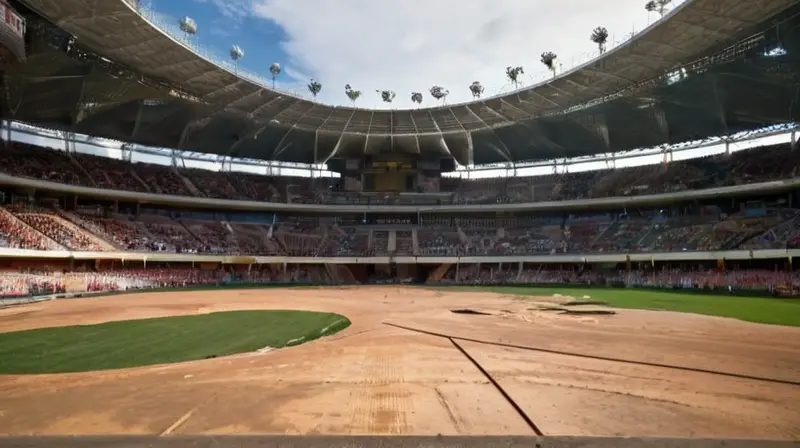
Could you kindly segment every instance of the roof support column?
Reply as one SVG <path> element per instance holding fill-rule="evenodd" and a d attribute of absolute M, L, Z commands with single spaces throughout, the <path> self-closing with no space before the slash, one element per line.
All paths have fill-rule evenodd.
<path fill-rule="evenodd" d="M 605 154 L 606 160 L 605 159 L 606 168 L 614 170 L 615 168 L 616 170 L 616 153 L 614 152 L 609 153 L 611 154 Z"/>
<path fill-rule="evenodd" d="M 171 152 L 171 162 L 173 167 L 177 169 L 178 168 L 186 168 L 185 165 L 185 161 L 180 151 L 174 148 Z"/>
<path fill-rule="evenodd" d="M 277 156 L 285 150 L 292 146 L 292 141 L 287 144 L 283 146 L 284 142 L 294 129 L 294 126 L 288 129 L 288 130 L 282 137 L 274 149 L 273 149 L 271 158 L 273 161 L 276 160 Z M 230 153 L 233 151 L 229 151 L 229 155 Z"/>
<path fill-rule="evenodd" d="M 472 135 L 471 133 L 467 133 L 468 151 L 468 162 L 470 165 L 474 165 L 474 148 Z"/>
<path fill-rule="evenodd" d="M 671 162 L 672 162 L 673 158 L 672 149 L 670 145 L 663 145 L 661 150 L 663 159 L 662 161 L 665 166 Z M 727 150 L 727 146 L 726 147 L 726 152 Z M 727 144 L 727 140 L 726 143 Z"/>
<path fill-rule="evenodd" d="M 791 146 L 792 150 L 796 150 L 799 143 L 798 140 L 796 133 L 796 128 L 791 129 L 791 137 L 790 135 L 791 142 Z M 10 125 L 9 128 L 10 130 Z"/>
<path fill-rule="evenodd" d="M 88 76 L 84 76 L 81 83 L 81 87 L 79 93 L 78 99 L 75 105 L 75 109 L 72 115 L 72 125 L 74 126 L 79 123 L 85 118 L 84 107 L 84 99 L 87 81 Z"/>
<path fill-rule="evenodd" d="M 366 155 L 367 150 L 368 148 L 368 144 L 369 138 L 372 122 L 374 118 L 374 110 L 373 110 L 370 115 L 370 119 L 365 137 L 362 154 Z"/>
<path fill-rule="evenodd" d="M 130 163 L 132 162 L 133 149 L 131 144 L 126 143 L 121 146 L 121 156 L 123 161 Z"/>
<path fill-rule="evenodd" d="M 670 133 L 668 121 L 665 113 L 662 109 L 653 107 L 653 111 L 654 115 L 661 136 L 664 141 L 669 142 Z"/>
<path fill-rule="evenodd" d="M 355 114 L 358 109 L 353 109 L 351 114 L 344 126 L 337 142 L 330 154 L 325 159 L 321 164 L 327 164 L 327 162 L 337 154 L 340 148 L 343 139 L 351 121 Z"/>
<path fill-rule="evenodd" d="M 725 109 L 724 98 L 723 98 L 719 88 L 719 77 L 715 75 L 711 77 L 712 85 L 715 99 L 716 113 L 725 132 L 726 136 L 730 136 Z"/>
<path fill-rule="evenodd" d="M 390 136 L 390 143 L 391 151 L 394 152 L 395 145 L 394 144 L 394 134 L 393 129 L 394 131 L 393 120 L 393 111 L 390 111 L 390 126 L 389 130 Z"/>
<path fill-rule="evenodd" d="M 71 135 L 69 131 L 62 131 L 62 136 L 64 143 L 64 149 L 66 154 L 70 154 L 70 135 Z"/>
<path fill-rule="evenodd" d="M 440 146 L 445 150 L 447 154 L 454 158 L 455 157 L 450 150 L 443 136 L 441 129 L 430 111 L 428 111 L 428 115 L 430 119 L 440 136 L 439 141 Z M 471 146 L 471 137 L 469 143 Z"/>
<path fill-rule="evenodd" d="M 177 148 L 184 148 L 186 143 L 186 142 L 193 132 L 195 125 L 192 120 L 185 125 L 178 142 Z"/>
<path fill-rule="evenodd" d="M 131 140 L 134 140 L 138 132 L 142 118 L 143 112 L 145 108 L 144 100 L 140 100 L 134 125 L 131 135 Z"/>
<path fill-rule="evenodd" d="M 419 141 L 419 131 L 416 125 L 416 123 L 413 117 L 413 112 L 409 113 L 409 117 L 414 128 L 415 132 L 414 137 L 416 142 L 417 148 L 417 153 L 421 155 L 421 149 Z"/>

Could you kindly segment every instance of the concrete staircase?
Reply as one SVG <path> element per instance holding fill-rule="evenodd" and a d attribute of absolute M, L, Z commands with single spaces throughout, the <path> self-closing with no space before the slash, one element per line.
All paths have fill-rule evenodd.
<path fill-rule="evenodd" d="M 67 250 L 67 248 L 59 244 L 54 240 L 44 234 L 28 224 L 4 208 L 0 206 L 0 214 L 7 220 L 13 222 L 19 226 L 41 237 L 43 242 L 47 245 L 47 249 L 60 251 Z"/>
<path fill-rule="evenodd" d="M 64 227 L 69 229 L 78 234 L 82 234 L 101 247 L 103 251 L 112 252 L 119 250 L 115 246 L 91 232 L 68 220 L 61 216 L 55 215 L 50 215 L 55 222 Z"/>
<path fill-rule="evenodd" d="M 97 187 L 97 183 L 91 175 L 84 167 L 76 158 L 69 154 L 67 155 L 73 165 L 78 169 L 85 174 L 88 179 L 92 182 L 92 186 Z"/>
<path fill-rule="evenodd" d="M 153 192 L 151 187 L 143 180 L 141 178 L 133 169 L 129 170 L 131 175 L 135 179 L 144 187 L 146 191 L 151 192 Z M 157 192 L 160 193 L 160 191 Z"/>
<path fill-rule="evenodd" d="M 107 242 L 113 249 L 110 250 L 125 250 L 125 248 L 118 246 L 120 245 L 113 244 L 113 238 L 105 233 L 105 231 L 96 225 L 79 217 L 78 215 L 64 210 L 58 209 L 57 212 L 61 218 L 65 219 L 101 239 L 101 241 Z"/>
<path fill-rule="evenodd" d="M 172 169 L 175 175 L 177 175 L 182 181 L 186 187 L 192 194 L 193 196 L 200 197 L 206 197 L 194 184 L 188 177 L 181 174 L 177 168 L 173 167 Z"/>
<path fill-rule="evenodd" d="M 431 272 L 426 280 L 426 283 L 439 283 L 452 265 L 452 263 L 445 263 L 440 265 Z"/>
<path fill-rule="evenodd" d="M 352 284 L 354 285 L 360 283 L 356 279 L 351 270 L 347 266 L 343 265 L 335 265 L 338 271 L 341 279 L 347 284 Z"/>

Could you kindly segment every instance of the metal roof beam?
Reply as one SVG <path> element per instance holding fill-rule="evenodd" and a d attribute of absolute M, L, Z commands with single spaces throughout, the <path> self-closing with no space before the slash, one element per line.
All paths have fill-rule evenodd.
<path fill-rule="evenodd" d="M 486 123 L 476 114 L 472 110 L 467 107 L 465 107 L 468 111 L 484 125 L 495 137 L 502 147 L 502 150 L 490 144 L 489 146 L 506 158 L 508 161 L 512 161 L 513 157 L 511 155 L 510 151 L 500 137 L 491 126 Z M 454 113 L 451 107 L 448 107 L 448 109 L 453 116 L 455 120 L 459 123 L 464 130 L 468 137 L 468 142 L 470 139 L 470 132 L 465 129 L 463 125 Z"/>
<path fill-rule="evenodd" d="M 253 119 L 260 113 L 271 106 L 275 103 L 285 97 L 281 95 L 279 95 L 271 100 L 259 106 L 254 110 L 250 112 L 246 115 L 248 119 Z M 290 107 L 298 103 L 296 102 L 291 104 Z"/>
<path fill-rule="evenodd" d="M 162 37 L 159 32 L 158 35 L 150 39 L 143 41 L 138 41 L 134 43 L 129 44 L 115 47 L 109 47 L 110 52 L 123 52 L 131 48 L 134 48 L 140 46 L 149 47 L 151 43 L 158 41 L 163 40 L 163 35 Z"/>
<path fill-rule="evenodd" d="M 516 123 L 518 121 L 517 120 L 511 117 L 506 116 L 500 112 L 490 107 L 484 102 L 482 102 L 482 108 L 492 114 L 501 119 L 506 121 L 507 122 L 502 124 Z"/>
<path fill-rule="evenodd" d="M 139 101 L 139 103 L 133 129 L 131 133 L 131 140 L 134 140 L 137 134 L 141 124 L 144 111 L 145 107 L 144 101 Z"/>
<path fill-rule="evenodd" d="M 235 142 L 229 147 L 225 153 L 227 155 L 232 154 L 242 143 L 251 139 L 258 136 L 262 132 L 269 126 L 272 120 L 259 127 L 256 130 L 249 133 L 244 137 L 240 139 Z M 301 115 L 301 117 L 291 124 L 290 129 L 295 129 L 299 121 L 303 118 L 312 110 L 316 107 L 317 103 L 314 104 L 314 105 Z M 292 107 L 282 110 L 281 113 Z M 293 106 L 299 103 L 295 103 L 291 106 Z"/>
<path fill-rule="evenodd" d="M 546 101 L 559 108 L 562 108 L 567 107 L 545 96 L 540 94 L 534 90 L 530 90 L 531 94 L 540 98 Z"/>
<path fill-rule="evenodd" d="M 207 101 L 207 99 L 214 96 L 219 93 L 227 91 L 235 88 L 246 82 L 242 80 L 237 80 L 239 81 L 229 84 L 227 84 L 222 87 L 212 91 L 200 97 L 201 101 Z"/>
<path fill-rule="evenodd" d="M 631 85 L 636 83 L 636 81 L 631 80 L 627 78 L 614 74 L 599 70 L 590 69 L 585 67 L 583 70 L 590 73 L 596 74 L 603 77 L 610 78 L 617 80 Z"/>
<path fill-rule="evenodd" d="M 353 108 L 350 116 L 345 124 L 334 148 L 330 155 L 322 162 L 325 164 L 333 157 L 337 154 L 340 148 L 343 139 L 346 133 L 346 131 L 351 121 L 357 110 L 357 109 Z"/>
<path fill-rule="evenodd" d="M 731 35 L 732 34 L 722 32 L 717 29 L 711 29 L 701 25 L 693 23 L 688 22 L 679 18 L 672 18 L 671 20 L 675 23 L 681 23 L 687 26 L 692 29 L 696 30 L 700 30 L 704 32 L 713 34 L 724 38 L 730 40 L 735 40 L 735 36 Z"/>
<path fill-rule="evenodd" d="M 516 110 L 521 113 L 531 118 L 531 113 L 523 110 L 515 106 L 508 102 L 504 99 L 501 98 L 500 101 L 503 105 L 504 104 L 510 108 Z"/>
<path fill-rule="evenodd" d="M 369 124 L 368 125 L 364 142 L 362 154 L 366 154 L 370 134 L 370 130 L 372 126 L 372 122 L 374 118 L 375 112 L 376 111 L 372 110 L 370 116 Z"/>
<path fill-rule="evenodd" d="M 537 137 L 542 141 L 548 146 L 552 148 L 560 150 L 566 152 L 565 148 L 561 145 L 552 140 L 544 134 L 541 123 L 536 120 L 529 120 L 529 124 L 526 120 L 520 123 L 530 130 L 534 135 L 534 140 Z"/>
<path fill-rule="evenodd" d="M 84 103 L 83 99 L 86 92 L 87 80 L 88 76 L 84 76 L 82 81 L 80 90 L 77 102 L 76 102 L 72 116 L 72 124 L 73 126 L 77 124 L 85 118 L 84 112 L 82 107 Z"/>
<path fill-rule="evenodd" d="M 193 129 L 194 128 L 193 121 L 188 121 L 185 125 L 181 133 L 181 135 L 177 144 L 177 148 L 183 148 Z"/>
<path fill-rule="evenodd" d="M 317 128 L 315 131 L 314 150 L 314 163 L 317 163 L 318 159 L 318 142 L 320 129 L 325 126 L 336 110 L 335 108 L 330 108 L 331 110 L 330 114 L 329 114 Z"/>
<path fill-rule="evenodd" d="M 466 130 L 463 124 L 457 117 L 450 106 L 448 106 L 447 109 L 462 129 L 467 139 L 468 145 L 468 161 L 470 158 L 470 152 L 474 150 L 470 146 L 472 141 L 471 139 L 471 135 L 470 131 Z M 503 147 L 504 147 L 507 152 L 508 150 L 491 127 L 488 128 L 495 136 Z M 486 123 L 479 119 L 483 123 L 486 127 Z M 510 157 L 510 153 L 509 155 L 505 157 Z"/>
<path fill-rule="evenodd" d="M 416 142 L 417 148 L 417 153 L 421 155 L 421 148 L 419 140 L 419 135 L 418 137 L 419 132 L 414 119 L 413 117 L 413 113 L 409 112 L 409 116 L 413 126 L 415 130 L 414 138 Z"/>
<path fill-rule="evenodd" d="M 470 165 L 474 165 L 474 145 L 471 133 L 467 135 L 468 151 L 468 162 Z"/>
<path fill-rule="evenodd" d="M 395 146 L 394 145 L 393 124 L 393 111 L 390 111 L 389 117 L 390 119 L 389 134 L 390 132 L 390 146 L 392 151 L 394 151 Z"/>
<path fill-rule="evenodd" d="M 291 142 L 286 145 L 285 147 L 281 148 L 285 140 L 294 129 L 294 126 L 289 128 L 287 132 L 286 132 L 273 150 L 271 155 L 270 160 L 276 160 L 276 157 L 286 149 L 292 146 Z M 233 150 L 233 145 L 232 148 Z"/>
<path fill-rule="evenodd" d="M 712 75 L 711 80 L 715 101 L 715 106 L 716 114 L 720 121 L 720 123 L 725 131 L 727 137 L 731 134 L 728 125 L 727 116 L 725 110 L 724 100 L 719 88 L 719 81 L 718 76 Z"/>
<path fill-rule="evenodd" d="M 641 38 L 640 42 L 645 42 L 654 45 L 663 47 L 668 49 L 676 53 L 677 53 L 683 57 L 692 56 L 687 50 L 684 50 L 668 43 L 658 40 L 649 40 L 645 38 Z"/>

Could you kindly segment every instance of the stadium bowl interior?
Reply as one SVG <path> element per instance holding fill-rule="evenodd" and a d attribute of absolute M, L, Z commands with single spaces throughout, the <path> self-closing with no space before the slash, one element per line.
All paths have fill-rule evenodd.
<path fill-rule="evenodd" d="M 0 446 L 152 446 L 178 444 L 377 446 L 381 443 L 529 446 L 758 446 L 791 446 L 800 436 L 800 273 L 792 261 L 800 252 L 800 157 L 797 122 L 800 114 L 800 4 L 791 0 L 687 0 L 623 45 L 541 83 L 506 94 L 452 106 L 388 111 L 332 107 L 274 90 L 204 57 L 157 27 L 136 0 L 0 0 L 6 19 L 0 26 L 2 145 L 0 149 Z M 306 176 L 302 169 L 273 170 L 274 163 L 324 164 L 329 175 Z M 95 156 L 99 138 L 114 140 L 116 157 Z M 590 156 L 601 169 L 584 171 L 574 159 Z M 191 168 L 212 162 L 216 170 Z"/>

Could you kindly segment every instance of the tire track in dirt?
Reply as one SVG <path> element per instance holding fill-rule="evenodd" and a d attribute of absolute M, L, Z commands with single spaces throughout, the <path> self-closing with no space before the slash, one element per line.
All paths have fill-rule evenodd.
<path fill-rule="evenodd" d="M 181 416 L 166 429 L 160 433 L 160 437 L 169 436 L 172 434 L 187 422 L 195 412 L 196 412 L 204 405 L 212 400 L 217 394 L 212 393 L 212 394 L 192 408 L 187 412 Z"/>
<path fill-rule="evenodd" d="M 350 426 L 356 433 L 381 434 L 399 434 L 406 433 L 409 429 L 406 416 L 409 406 L 409 393 L 405 386 L 403 363 L 398 361 L 395 356 L 383 354 L 375 356 L 364 356 L 365 363 L 363 369 L 364 380 L 358 383 L 349 400 Z"/>
<path fill-rule="evenodd" d="M 458 433 L 462 433 L 461 425 L 455 414 L 439 388 L 438 387 L 434 387 L 435 392 L 438 400 L 441 405 L 446 411 L 449 419 Z"/>

